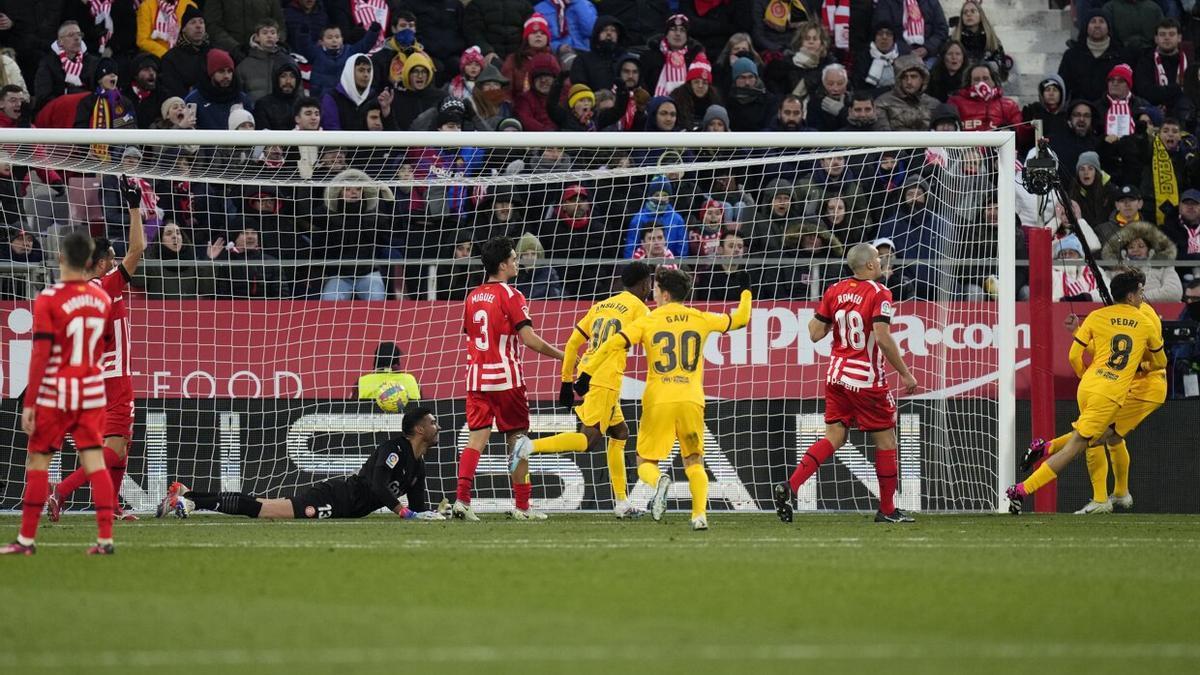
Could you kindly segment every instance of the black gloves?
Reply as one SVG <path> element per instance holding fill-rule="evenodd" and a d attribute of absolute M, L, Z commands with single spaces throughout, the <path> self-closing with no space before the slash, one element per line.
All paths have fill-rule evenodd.
<path fill-rule="evenodd" d="M 574 384 L 574 391 L 581 396 L 586 395 L 590 387 L 590 383 L 591 375 L 587 373 L 580 373 Z"/>
<path fill-rule="evenodd" d="M 573 384 L 572 382 L 563 382 L 561 386 L 558 402 L 561 406 L 569 408 L 573 406 L 575 399 Z"/>
<path fill-rule="evenodd" d="M 119 178 L 121 194 L 128 209 L 141 208 L 142 194 L 140 187 L 131 179 L 122 174 Z"/>

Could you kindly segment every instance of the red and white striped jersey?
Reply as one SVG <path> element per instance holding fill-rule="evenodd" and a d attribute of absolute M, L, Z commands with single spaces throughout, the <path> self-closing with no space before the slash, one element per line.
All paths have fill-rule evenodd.
<path fill-rule="evenodd" d="M 517 334 L 521 328 L 532 323 L 525 297 L 519 291 L 505 283 L 488 282 L 474 289 L 465 299 L 464 328 L 468 358 L 467 369 L 467 391 L 504 391 L 524 386 L 520 360 L 520 340 Z"/>
<path fill-rule="evenodd" d="M 885 286 L 874 281 L 849 278 L 838 282 L 825 291 L 816 313 L 816 319 L 833 324 L 833 343 L 826 382 L 841 384 L 850 389 L 888 389 L 884 368 L 884 356 L 875 339 L 873 329 L 875 322 L 889 323 L 894 313 L 891 291 Z"/>
<path fill-rule="evenodd" d="M 101 339 L 104 335 L 106 320 L 111 310 L 111 302 L 103 290 L 92 284 L 81 282 L 62 282 L 43 290 L 34 302 L 34 356 L 32 360 L 29 384 L 25 399 L 26 405 L 32 404 L 69 411 L 103 408 L 106 404 L 105 388 L 101 376 Z"/>
<path fill-rule="evenodd" d="M 123 294 L 132 278 L 122 264 L 118 264 L 101 278 L 93 279 L 92 282 L 101 288 L 111 300 L 112 307 L 105 330 L 101 360 L 102 374 L 110 403 L 132 400 L 133 395 L 130 348 L 130 331 L 127 308 Z"/>

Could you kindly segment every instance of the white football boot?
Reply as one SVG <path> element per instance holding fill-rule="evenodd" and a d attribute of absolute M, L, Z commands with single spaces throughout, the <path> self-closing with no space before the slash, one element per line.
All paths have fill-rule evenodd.
<path fill-rule="evenodd" d="M 1075 512 L 1076 515 L 1084 515 L 1102 513 L 1113 513 L 1113 506 L 1110 500 L 1106 500 L 1103 502 L 1089 501 L 1085 506 Z"/>
<path fill-rule="evenodd" d="M 470 522 L 479 522 L 480 518 L 475 513 L 470 504 L 460 501 L 455 501 L 451 511 L 453 519 Z"/>

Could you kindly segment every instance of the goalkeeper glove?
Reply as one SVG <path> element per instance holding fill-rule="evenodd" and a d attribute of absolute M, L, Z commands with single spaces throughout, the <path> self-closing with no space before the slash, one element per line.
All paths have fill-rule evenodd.
<path fill-rule="evenodd" d="M 574 384 L 571 382 L 563 382 L 560 389 L 560 393 L 558 401 L 561 406 L 569 408 L 574 404 L 575 397 L 574 392 Z"/>
<path fill-rule="evenodd" d="M 591 375 L 587 373 L 580 373 L 574 384 L 574 391 L 581 396 L 585 396 L 590 387 L 590 383 Z"/>
<path fill-rule="evenodd" d="M 438 521 L 444 521 L 446 517 L 435 511 L 424 511 L 422 512 L 417 512 L 414 517 L 416 520 L 433 522 Z"/>
<path fill-rule="evenodd" d="M 141 208 L 142 194 L 140 187 L 131 179 L 124 175 L 120 175 L 120 191 L 128 209 Z"/>

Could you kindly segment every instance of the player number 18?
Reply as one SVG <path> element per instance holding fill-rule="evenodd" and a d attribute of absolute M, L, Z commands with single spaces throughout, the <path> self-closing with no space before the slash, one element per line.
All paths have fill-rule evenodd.
<path fill-rule="evenodd" d="M 863 349 L 866 344 L 866 337 L 863 317 L 857 311 L 841 309 L 835 313 L 835 320 L 841 342 L 857 350 Z"/>

